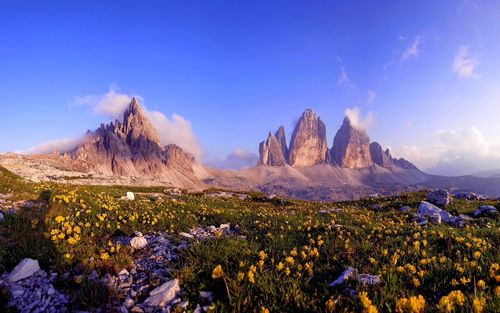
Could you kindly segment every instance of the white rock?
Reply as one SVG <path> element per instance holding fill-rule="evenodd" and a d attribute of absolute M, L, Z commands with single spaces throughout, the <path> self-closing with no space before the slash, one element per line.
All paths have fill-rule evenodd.
<path fill-rule="evenodd" d="M 147 246 L 147 240 L 143 237 L 135 236 L 137 237 L 132 238 L 130 242 L 130 244 L 133 248 L 138 250 L 142 249 Z"/>
<path fill-rule="evenodd" d="M 126 195 L 126 199 L 131 201 L 135 200 L 135 196 L 133 192 L 127 192 Z"/>
<path fill-rule="evenodd" d="M 439 208 L 432 204 L 424 201 L 422 201 L 419 206 L 417 214 L 423 216 L 429 217 L 430 220 L 435 223 L 439 223 L 439 218 L 437 217 L 439 214 L 441 222 L 446 223 L 454 227 L 463 228 L 466 224 L 470 218 L 463 215 L 457 216 L 452 215 L 448 212 Z"/>
<path fill-rule="evenodd" d="M 178 279 L 173 280 L 169 281 L 156 288 L 150 292 L 150 296 L 145 300 L 144 305 L 152 307 L 164 307 L 168 304 L 174 299 L 175 299 L 178 294 L 180 290 Z"/>
<path fill-rule="evenodd" d="M 473 216 L 476 217 L 485 213 L 494 213 L 498 212 L 496 208 L 494 206 L 488 205 L 483 205 L 473 213 Z"/>
<path fill-rule="evenodd" d="M 357 269 L 356 269 L 352 267 L 349 267 L 341 273 L 337 279 L 332 282 L 327 286 L 332 287 L 334 287 L 340 285 L 348 281 L 356 278 L 358 274 Z"/>
<path fill-rule="evenodd" d="M 434 205 L 428 202 L 422 201 L 419 206 L 418 213 L 419 214 L 426 216 L 432 217 L 437 214 L 438 215 L 440 215 L 442 223 L 443 222 L 448 223 L 453 217 L 450 213 L 437 207 Z"/>
<path fill-rule="evenodd" d="M 230 224 L 228 223 L 226 224 L 220 224 L 220 225 L 219 229 L 224 230 L 228 230 L 229 232 L 230 228 Z"/>
<path fill-rule="evenodd" d="M 180 232 L 179 235 L 185 238 L 192 239 L 194 238 L 194 236 L 188 233 L 184 232 Z"/>
<path fill-rule="evenodd" d="M 29 277 L 35 273 L 39 270 L 40 270 L 39 264 L 37 260 L 26 258 L 21 261 L 13 270 L 7 277 L 7 281 L 12 282 L 16 282 L 25 278 Z"/>

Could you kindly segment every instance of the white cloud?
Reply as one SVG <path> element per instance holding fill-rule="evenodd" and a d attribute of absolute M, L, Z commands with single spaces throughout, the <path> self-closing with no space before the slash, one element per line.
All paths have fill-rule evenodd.
<path fill-rule="evenodd" d="M 177 145 L 186 151 L 194 155 L 197 160 L 201 160 L 203 150 L 199 142 L 192 129 L 191 123 L 183 117 L 177 114 L 173 113 L 170 119 L 161 112 L 153 111 L 146 111 L 146 113 L 157 130 L 160 136 L 161 145 L 173 144 L 172 143 Z"/>
<path fill-rule="evenodd" d="M 82 140 L 82 138 L 68 138 L 66 139 L 54 140 L 41 143 L 38 145 L 23 151 L 21 153 L 30 155 L 35 154 L 46 154 L 54 152 L 63 153 L 68 152 L 75 148 Z"/>
<path fill-rule="evenodd" d="M 191 123 L 183 117 L 175 113 L 169 118 L 161 112 L 153 111 L 149 111 L 143 104 L 143 99 L 140 95 L 121 93 L 116 85 L 111 85 L 109 91 L 103 94 L 93 94 L 75 97 L 72 105 L 80 106 L 85 105 L 91 107 L 94 114 L 108 116 L 115 119 L 121 119 L 125 110 L 131 102 L 132 97 L 136 97 L 143 106 L 145 113 L 159 133 L 161 145 L 175 144 L 190 153 L 194 155 L 197 160 L 201 160 L 203 149 L 192 129 Z"/>
<path fill-rule="evenodd" d="M 348 77 L 344 66 L 341 66 L 340 69 L 340 74 L 339 78 L 337 82 L 338 85 L 349 85 L 351 83 L 349 78 Z"/>
<path fill-rule="evenodd" d="M 372 90 L 368 90 L 368 94 L 366 103 L 368 104 L 372 104 L 375 100 L 377 96 L 376 92 Z"/>
<path fill-rule="evenodd" d="M 227 155 L 225 159 L 214 159 L 207 162 L 208 165 L 214 167 L 230 169 L 239 169 L 251 167 L 256 165 L 258 161 L 258 156 L 254 153 L 245 149 L 241 148 L 236 148 L 235 150 Z"/>
<path fill-rule="evenodd" d="M 120 93 L 117 85 L 112 83 L 108 92 L 104 94 L 91 94 L 83 96 L 76 96 L 71 104 L 74 106 L 91 106 L 94 114 L 107 116 L 111 117 L 115 119 L 120 119 L 123 115 L 123 113 L 126 109 L 130 103 L 132 97 L 138 98 L 139 102 L 142 102 L 142 97 L 138 95 L 132 95 Z"/>
<path fill-rule="evenodd" d="M 420 46 L 422 42 L 422 38 L 421 36 L 417 36 L 410 46 L 403 52 L 402 58 L 403 60 L 407 60 L 411 58 L 414 58 L 418 56 L 420 52 Z"/>
<path fill-rule="evenodd" d="M 354 108 L 349 108 L 345 110 L 345 116 L 350 120 L 351 124 L 353 127 L 366 130 L 372 127 L 375 121 L 375 115 L 373 111 L 368 112 L 366 116 L 362 117 L 360 109 L 357 107 L 352 107 Z"/>
<path fill-rule="evenodd" d="M 454 57 L 453 64 L 453 71 L 457 74 L 459 78 L 466 78 L 479 77 L 476 71 L 480 61 L 476 58 L 469 56 L 469 48 L 466 46 L 461 46 L 458 51 Z"/>
<path fill-rule="evenodd" d="M 447 130 L 443 129 L 435 132 L 435 144 L 420 148 L 414 145 L 404 146 L 394 150 L 395 155 L 403 157 L 413 162 L 420 168 L 433 174 L 454 176 L 459 175 L 473 174 L 477 172 L 485 171 L 498 168 L 500 163 L 500 148 L 491 146 L 478 128 L 472 127 L 467 129 Z"/>

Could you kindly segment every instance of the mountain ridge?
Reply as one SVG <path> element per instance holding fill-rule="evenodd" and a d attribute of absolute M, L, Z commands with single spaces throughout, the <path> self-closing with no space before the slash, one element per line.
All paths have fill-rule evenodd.
<path fill-rule="evenodd" d="M 243 191 L 257 191 L 289 197 L 325 201 L 354 199 L 376 194 L 386 195 L 432 187 L 448 187 L 453 190 L 482 192 L 500 196 L 500 180 L 465 177 L 453 178 L 429 175 L 421 171 L 409 161 L 392 157 L 388 148 L 384 151 L 378 142 L 371 142 L 366 131 L 356 127 L 346 118 L 335 136 L 332 147 L 328 147 L 326 136 L 326 126 L 318 115 L 309 109 L 305 110 L 294 129 L 289 146 L 286 140 L 285 130 L 282 125 L 273 133 L 269 131 L 267 139 L 259 144 L 259 160 L 255 167 L 238 170 L 228 170 L 208 167 L 197 162 L 193 156 L 174 144 L 161 145 L 158 132 L 151 123 L 137 99 L 133 98 L 123 114 L 123 119 L 101 125 L 94 131 L 87 131 L 83 140 L 77 147 L 67 152 L 28 156 L 12 154 L 0 155 L 0 164 L 17 174 L 35 181 L 62 181 L 67 183 L 86 184 L 159 185 L 184 188 L 190 190 L 200 190 L 212 187 Z"/>

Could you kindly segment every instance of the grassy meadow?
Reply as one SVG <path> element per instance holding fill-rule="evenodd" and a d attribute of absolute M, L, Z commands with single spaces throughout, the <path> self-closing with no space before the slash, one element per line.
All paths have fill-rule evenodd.
<path fill-rule="evenodd" d="M 85 279 L 92 269 L 101 273 L 116 273 L 130 265 L 135 253 L 131 247 L 113 244 L 113 236 L 120 234 L 133 235 L 135 230 L 147 234 L 158 231 L 170 233 L 174 241 L 180 233 L 200 225 L 207 226 L 228 223 L 239 226 L 241 236 L 225 236 L 197 242 L 180 254 L 179 260 L 171 263 L 172 276 L 179 279 L 182 290 L 181 297 L 190 303 L 189 312 L 199 303 L 199 290 L 212 290 L 215 296 L 212 312 L 498 312 L 500 308 L 500 220 L 498 215 L 474 219 L 465 229 L 456 229 L 445 224 L 420 227 L 410 221 L 425 193 L 410 193 L 396 197 L 369 199 L 349 202 L 331 203 L 269 199 L 258 193 L 249 194 L 248 199 L 211 197 L 209 192 L 171 197 L 163 194 L 164 188 L 146 188 L 103 186 L 79 186 L 50 183 L 29 183 L 0 167 L 0 193 L 11 194 L 12 199 L 41 200 L 48 202 L 43 208 L 22 208 L 15 214 L 6 214 L 0 225 L 0 273 L 11 271 L 18 262 L 27 257 L 39 260 L 42 269 L 61 273 L 57 287 L 72 295 L 74 304 L 91 310 L 106 304 L 124 301 L 111 290 L 99 290 Z M 355 281 L 331 289 L 328 284 L 350 265 L 360 272 L 380 276 L 382 284 L 375 286 L 365 286 Z M 446 209 L 453 214 L 469 214 L 483 204 L 500 205 L 500 201 L 476 201 L 456 200 Z M 118 200 L 127 191 L 136 192 L 136 201 Z M 164 201 L 160 203 L 149 199 L 152 193 L 160 194 Z M 411 211 L 401 213 L 398 209 L 405 204 L 413 207 Z"/>

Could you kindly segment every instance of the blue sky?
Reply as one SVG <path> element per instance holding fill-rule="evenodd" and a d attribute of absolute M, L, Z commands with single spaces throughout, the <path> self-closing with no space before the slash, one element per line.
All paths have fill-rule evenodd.
<path fill-rule="evenodd" d="M 469 173 L 500 168 L 500 1 L 231 1 L 170 1 L 166 2 L 108 1 L 43 1 L 17 1 L 3 4 L 0 25 L 0 92 L 2 113 L 0 117 L 0 151 L 24 151 L 45 141 L 77 138 L 88 129 L 93 129 L 113 116 L 102 109 L 104 95 L 139 95 L 149 112 L 163 112 L 158 121 L 167 123 L 165 139 L 174 138 L 178 129 L 181 139 L 199 145 L 197 152 L 206 163 L 224 165 L 240 158 L 243 162 L 258 151 L 258 143 L 265 138 L 268 131 L 284 124 L 289 138 L 294 123 L 305 108 L 313 108 L 326 123 L 330 145 L 347 108 L 358 108 L 362 119 L 371 116 L 365 123 L 372 139 L 392 149 L 397 156 L 404 156 L 430 172 L 449 174 Z"/>

